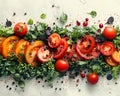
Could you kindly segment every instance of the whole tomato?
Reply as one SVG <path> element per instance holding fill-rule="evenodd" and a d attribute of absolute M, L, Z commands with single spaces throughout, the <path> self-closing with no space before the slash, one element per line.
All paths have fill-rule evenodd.
<path fill-rule="evenodd" d="M 99 77 L 96 73 L 92 73 L 88 75 L 87 80 L 90 84 L 96 84 L 98 82 L 99 78 Z"/>
<path fill-rule="evenodd" d="M 113 40 L 116 36 L 116 29 L 111 26 L 106 26 L 103 31 L 103 35 L 106 39 Z"/>
<path fill-rule="evenodd" d="M 61 59 L 60 59 L 56 61 L 55 66 L 56 70 L 60 72 L 65 72 L 69 69 L 69 65 L 68 61 Z"/>
<path fill-rule="evenodd" d="M 22 37 L 23 36 L 27 34 L 28 30 L 28 28 L 26 24 L 21 22 L 18 22 L 14 27 L 14 31 L 15 35 Z"/>

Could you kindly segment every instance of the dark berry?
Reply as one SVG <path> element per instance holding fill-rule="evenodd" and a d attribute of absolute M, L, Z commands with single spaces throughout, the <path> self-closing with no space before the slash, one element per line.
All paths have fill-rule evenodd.
<path fill-rule="evenodd" d="M 103 28 L 103 24 L 101 22 L 99 25 L 99 28 Z"/>
<path fill-rule="evenodd" d="M 87 19 L 86 17 L 85 21 L 89 21 L 88 17 Z"/>
<path fill-rule="evenodd" d="M 79 26 L 82 24 L 78 21 L 76 21 L 78 27 Z"/>

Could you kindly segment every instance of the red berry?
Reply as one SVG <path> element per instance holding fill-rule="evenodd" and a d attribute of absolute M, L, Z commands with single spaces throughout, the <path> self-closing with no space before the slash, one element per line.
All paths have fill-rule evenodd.
<path fill-rule="evenodd" d="M 103 28 L 103 24 L 101 22 L 99 25 L 99 28 Z"/>
<path fill-rule="evenodd" d="M 86 17 L 85 21 L 89 21 L 88 17 L 87 19 Z"/>
<path fill-rule="evenodd" d="M 85 78 L 85 74 L 81 74 L 81 77 L 84 78 Z"/>
<path fill-rule="evenodd" d="M 88 26 L 88 21 L 84 21 L 83 24 L 84 27 Z"/>
<path fill-rule="evenodd" d="M 81 23 L 78 21 L 76 21 L 78 27 L 79 26 L 80 26 Z"/>

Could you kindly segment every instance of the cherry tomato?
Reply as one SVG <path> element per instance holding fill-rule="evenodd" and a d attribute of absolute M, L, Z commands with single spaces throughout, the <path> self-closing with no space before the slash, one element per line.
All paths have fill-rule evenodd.
<path fill-rule="evenodd" d="M 105 59 L 108 65 L 109 64 L 110 66 L 114 66 L 113 67 L 118 65 L 118 63 L 113 60 L 111 56 L 107 56 Z"/>
<path fill-rule="evenodd" d="M 60 59 L 56 61 L 55 66 L 56 70 L 60 72 L 65 72 L 69 69 L 69 65 L 68 61 L 61 59 Z"/>
<path fill-rule="evenodd" d="M 59 48 L 58 46 L 56 50 L 54 50 L 54 57 L 55 59 L 59 59 L 63 58 L 66 53 L 66 52 L 68 48 L 68 44 L 66 40 L 65 39 L 61 39 L 61 44 L 60 42 Z"/>
<path fill-rule="evenodd" d="M 99 76 L 95 73 L 90 73 L 92 74 L 88 74 L 87 81 L 91 84 L 96 84 L 98 82 L 99 78 Z"/>
<path fill-rule="evenodd" d="M 49 46 L 43 46 L 39 48 L 38 53 L 37 55 L 40 62 L 46 62 L 50 60 L 51 58 L 52 60 L 53 54 L 49 51 L 51 50 L 47 47 Z"/>
<path fill-rule="evenodd" d="M 79 50 L 83 53 L 89 53 L 89 52 L 93 50 L 91 49 L 93 49 L 95 45 L 95 41 L 94 37 L 90 36 L 91 35 L 86 35 L 84 38 L 80 39 L 77 41 L 77 45 L 76 45 L 78 49 L 77 48 L 77 52 Z"/>
<path fill-rule="evenodd" d="M 33 66 L 38 66 L 38 61 L 37 63 L 38 58 L 37 57 L 37 53 L 40 47 L 44 45 L 45 44 L 41 41 L 35 41 L 27 47 L 25 53 L 25 58 L 28 64 L 31 64 Z"/>
<path fill-rule="evenodd" d="M 24 61 L 25 57 L 25 51 L 27 47 L 29 44 L 29 42 L 23 39 L 22 39 L 20 40 L 19 40 L 15 47 L 15 51 L 14 49 L 15 54 L 18 58 L 20 61 Z"/>
<path fill-rule="evenodd" d="M 112 55 L 112 54 L 115 50 L 114 44 L 112 42 L 108 41 L 104 42 L 103 42 L 100 48 L 100 51 L 103 55 L 108 56 Z"/>
<path fill-rule="evenodd" d="M 6 58 L 10 57 L 14 54 L 14 50 L 15 46 L 17 43 L 19 39 L 17 36 L 11 36 L 7 38 L 3 41 L 2 46 L 2 55 Z"/>
<path fill-rule="evenodd" d="M 26 24 L 21 22 L 17 23 L 14 27 L 14 31 L 15 35 L 22 37 L 23 36 L 27 34 L 28 30 L 28 28 Z"/>
<path fill-rule="evenodd" d="M 60 35 L 56 33 L 51 34 L 48 38 L 48 45 L 52 48 L 56 48 L 60 45 L 61 39 Z"/>
<path fill-rule="evenodd" d="M 103 35 L 104 37 L 110 40 L 114 39 L 116 36 L 116 29 L 111 26 L 107 26 L 104 28 Z"/>
<path fill-rule="evenodd" d="M 120 63 L 120 51 L 119 50 L 115 50 L 112 55 L 112 58 L 115 62 Z"/>

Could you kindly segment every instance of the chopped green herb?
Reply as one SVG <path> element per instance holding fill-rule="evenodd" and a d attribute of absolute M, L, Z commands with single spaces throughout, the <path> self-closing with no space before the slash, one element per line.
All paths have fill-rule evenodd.
<path fill-rule="evenodd" d="M 95 18 L 97 16 L 97 12 L 96 11 L 92 11 L 87 14 L 91 15 L 92 18 Z"/>
<path fill-rule="evenodd" d="M 65 23 L 66 23 L 68 18 L 67 14 L 66 14 L 63 12 L 60 17 L 60 22 L 64 24 Z"/>
<path fill-rule="evenodd" d="M 47 18 L 46 17 L 46 14 L 44 13 L 42 14 L 41 14 L 40 18 L 43 19 Z"/>
<path fill-rule="evenodd" d="M 31 18 L 29 19 L 27 24 L 30 25 L 34 24 L 33 23 L 33 20 Z"/>

